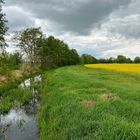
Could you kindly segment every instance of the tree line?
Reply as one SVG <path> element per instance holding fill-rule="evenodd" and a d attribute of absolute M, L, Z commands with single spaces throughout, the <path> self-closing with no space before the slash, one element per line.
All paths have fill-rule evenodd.
<path fill-rule="evenodd" d="M 75 65 L 79 63 L 80 62 L 80 58 L 76 50 L 74 49 L 70 49 L 68 45 L 63 41 L 52 36 L 46 37 L 43 33 L 40 28 L 28 28 L 24 30 L 16 33 L 13 38 L 17 43 L 18 41 L 17 45 L 20 49 L 23 54 L 25 55 L 26 59 L 32 67 L 36 65 L 40 66 L 41 69 L 48 69 L 62 66 L 71 65 Z"/>
<path fill-rule="evenodd" d="M 98 59 L 93 56 L 89 54 L 82 54 L 80 57 L 79 55 L 75 49 L 70 49 L 70 47 L 63 41 L 53 36 L 46 37 L 40 28 L 28 28 L 24 30 L 16 32 L 13 38 L 13 40 L 17 42 L 17 45 L 20 49 L 20 53 L 18 52 L 11 54 L 7 53 L 5 49 L 5 46 L 7 46 L 4 35 L 5 37 L 7 30 L 8 29 L 6 25 L 7 21 L 3 12 L 2 14 L 2 8 L 3 0 L 0 0 L 0 67 L 8 67 L 12 69 L 14 69 L 18 67 L 23 62 L 22 55 L 30 65 L 32 67 L 36 66 L 37 64 L 42 70 L 64 66 L 68 65 L 85 64 L 106 63 L 140 63 L 140 57 L 137 57 L 133 60 L 122 55 L 118 55 L 117 58 L 110 57 L 109 59 Z"/>
<path fill-rule="evenodd" d="M 134 60 L 132 60 L 132 59 L 127 57 L 123 55 L 118 55 L 116 58 L 112 57 L 105 59 L 98 59 L 94 57 L 91 55 L 87 54 L 83 54 L 80 59 L 82 65 L 83 64 L 90 64 L 94 63 L 92 64 L 99 63 L 140 63 L 140 57 L 138 56 L 134 58 Z"/>

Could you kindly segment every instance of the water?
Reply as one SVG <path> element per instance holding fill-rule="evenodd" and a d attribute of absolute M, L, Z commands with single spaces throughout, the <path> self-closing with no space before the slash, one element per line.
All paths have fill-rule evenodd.
<path fill-rule="evenodd" d="M 2 130 L 0 130 L 4 132 L 1 132 L 0 136 L 0 140 L 5 140 L 3 139 L 12 140 L 36 140 L 40 139 L 38 137 L 38 130 L 37 123 L 35 115 L 31 115 L 26 113 L 23 109 L 11 109 L 9 113 L 7 115 L 1 116 L 1 124 Z"/>
<path fill-rule="evenodd" d="M 26 105 L 22 107 L 18 108 L 11 109 L 8 114 L 2 115 L 0 115 L 0 140 L 38 140 L 39 138 L 38 130 L 38 126 L 36 118 L 38 103 L 38 97 L 39 91 L 36 89 L 31 88 L 33 96 L 35 97 Z M 33 83 L 38 81 L 42 81 L 42 79 L 41 75 L 26 80 L 18 86 L 20 87 L 18 88 L 30 88 Z"/>
<path fill-rule="evenodd" d="M 33 83 L 38 81 L 42 81 L 42 76 L 40 75 L 32 78 L 30 78 L 26 80 L 20 84 L 20 87 L 25 88 L 30 87 Z"/>

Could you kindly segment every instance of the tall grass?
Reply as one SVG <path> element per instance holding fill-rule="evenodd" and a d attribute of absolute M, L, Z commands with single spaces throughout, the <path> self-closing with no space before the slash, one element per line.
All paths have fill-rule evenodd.
<path fill-rule="evenodd" d="M 19 88 L 20 83 L 26 79 L 26 78 L 33 77 L 37 74 L 41 74 L 37 72 L 38 73 L 34 73 L 34 74 L 22 77 L 19 79 L 14 81 L 12 80 L 5 84 L 5 83 L 0 85 L 0 114 L 8 112 L 10 108 L 11 108 L 17 105 L 23 105 L 29 102 L 33 96 L 32 92 L 30 88 Z M 30 86 L 33 88 L 40 88 L 41 84 L 39 83 L 34 83 L 34 84 Z"/>
<path fill-rule="evenodd" d="M 31 89 L 23 89 L 15 88 L 17 89 L 12 89 L 8 91 L 1 97 L 0 106 L 0 114 L 8 112 L 10 108 L 11 108 L 17 105 L 22 105 L 28 103 L 32 97 L 33 96 L 30 90 Z"/>
<path fill-rule="evenodd" d="M 135 140 L 140 138 L 140 85 L 140 75 L 131 74 L 119 73 L 111 71 L 95 69 L 91 69 L 85 68 L 81 66 L 74 66 L 72 67 L 66 67 L 57 69 L 46 73 L 46 78 L 44 83 L 44 87 L 41 96 L 41 101 L 39 113 L 40 139 L 43 140 L 93 140 Z M 105 98 L 101 95 L 110 95 L 110 98 Z M 94 102 L 90 105 L 85 104 L 85 102 Z"/>

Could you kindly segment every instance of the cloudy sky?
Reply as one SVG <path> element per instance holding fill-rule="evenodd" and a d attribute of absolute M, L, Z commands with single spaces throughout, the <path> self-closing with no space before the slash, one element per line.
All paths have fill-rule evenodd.
<path fill-rule="evenodd" d="M 47 36 L 52 35 L 64 40 L 71 48 L 75 48 L 80 54 L 84 53 L 88 53 L 93 55 L 99 58 L 103 58 L 114 57 L 119 54 L 125 55 L 132 58 L 136 56 L 140 56 L 140 0 L 69 0 L 71 1 L 65 0 L 5 0 L 5 5 L 3 6 L 3 10 L 6 14 L 8 21 L 9 33 L 29 27 L 41 27 L 43 32 L 46 33 Z M 11 47 L 12 42 L 8 39 L 10 45 Z"/>

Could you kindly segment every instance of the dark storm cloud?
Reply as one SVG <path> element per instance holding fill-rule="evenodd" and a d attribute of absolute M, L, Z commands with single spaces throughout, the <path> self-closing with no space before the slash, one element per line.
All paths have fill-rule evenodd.
<path fill-rule="evenodd" d="M 69 1 L 63 0 L 24 0 L 5 0 L 7 6 L 15 5 L 24 9 L 28 11 L 34 15 L 34 17 L 42 19 L 48 19 L 53 22 L 58 24 L 58 27 L 62 30 L 64 30 L 72 32 L 79 34 L 86 34 L 90 33 L 91 29 L 96 26 L 112 12 L 116 9 L 118 9 L 120 6 L 129 4 L 131 0 L 83 0 L 73 0 Z"/>

